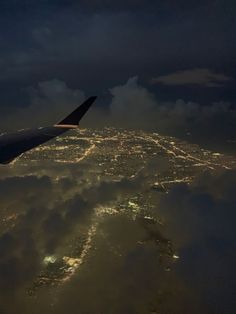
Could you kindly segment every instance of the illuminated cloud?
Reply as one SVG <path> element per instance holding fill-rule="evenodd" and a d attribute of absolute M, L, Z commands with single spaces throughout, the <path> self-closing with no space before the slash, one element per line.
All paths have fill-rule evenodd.
<path fill-rule="evenodd" d="M 179 85 L 199 85 L 207 87 L 220 87 L 224 84 L 233 79 L 221 73 L 217 73 L 208 69 L 205 69 L 198 68 L 190 70 L 180 71 L 166 75 L 157 77 L 152 79 L 150 83 L 155 84 L 161 83 L 165 85 L 174 85 L 172 86 Z"/>
<path fill-rule="evenodd" d="M 113 87 L 109 90 L 111 97 L 110 103 L 104 104 L 104 98 L 98 96 L 98 101 L 82 122 L 82 126 L 84 125 L 93 128 L 102 128 L 109 126 L 149 130 L 186 139 L 207 146 L 212 149 L 234 151 L 234 146 L 229 144 L 236 139 L 234 138 L 236 123 L 236 110 L 232 103 L 222 101 L 210 103 L 205 105 L 192 101 L 186 101 L 182 98 L 175 101 L 160 101 L 156 95 L 149 89 L 139 82 L 138 75 L 130 78 L 124 83 Z M 71 111 L 80 103 L 84 100 L 84 92 L 79 89 L 74 89 L 67 86 L 66 82 L 54 78 L 53 80 L 40 82 L 36 87 L 28 89 L 31 101 L 30 106 L 16 109 L 14 112 L 10 111 L 6 116 L 0 116 L 1 129 L 10 131 L 30 127 L 46 126 L 54 123 Z"/>
<path fill-rule="evenodd" d="M 0 309 L 10 309 L 8 313 L 14 313 L 16 306 L 8 302 L 10 296 L 16 298 L 23 293 L 21 307 L 25 300 L 27 287 L 36 279 L 45 263 L 52 262 L 48 257 L 55 256 L 58 251 L 71 236 L 77 226 L 77 233 L 81 236 L 91 223 L 91 218 L 97 206 L 105 205 L 133 194 L 138 190 L 142 190 L 145 181 L 139 176 L 134 180 L 125 179 L 115 182 L 90 182 L 90 186 L 83 185 L 83 190 L 80 184 L 83 174 L 84 165 L 80 168 L 77 164 L 75 168 L 70 166 L 50 164 L 45 170 L 48 176 L 40 175 L 42 165 L 38 164 L 36 168 L 30 168 L 25 172 L 15 167 L 13 171 L 2 172 L 0 179 L 0 195 L 1 199 L 0 210 L 2 216 L 1 223 L 0 247 L 1 251 L 0 262 L 0 286 L 2 293 L 0 297 Z M 64 173 L 68 173 L 65 179 Z M 86 175 L 87 181 L 90 176 Z M 28 174 L 34 172 L 35 174 Z"/>

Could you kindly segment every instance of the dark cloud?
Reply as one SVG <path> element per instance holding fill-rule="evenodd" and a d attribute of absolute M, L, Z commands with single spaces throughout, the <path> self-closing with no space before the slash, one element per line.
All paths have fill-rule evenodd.
<path fill-rule="evenodd" d="M 186 102 L 182 99 L 172 102 L 164 102 L 160 101 L 146 88 L 138 83 L 138 78 L 135 77 L 128 80 L 126 84 L 115 87 L 110 90 L 113 97 L 110 108 L 111 114 L 110 119 L 112 124 L 119 126 L 149 129 L 159 132 L 163 134 L 167 134 L 178 137 L 182 137 L 190 141 L 199 143 L 212 149 L 227 149 L 233 152 L 235 148 L 227 140 L 234 140 L 236 115 L 234 107 L 229 103 L 220 102 L 203 106 L 197 103 L 191 102 Z"/>
<path fill-rule="evenodd" d="M 127 313 L 157 313 L 160 311 L 164 313 L 179 313 L 186 310 L 196 314 L 198 310 L 198 305 L 194 302 L 194 296 L 186 290 L 179 279 L 164 271 L 162 262 L 158 258 L 158 251 L 157 246 L 153 243 L 143 246 L 137 243 L 148 235 L 145 230 L 136 222 L 122 215 L 118 217 L 107 217 L 98 232 L 95 241 L 98 249 L 93 257 L 88 261 L 89 266 L 84 265 L 83 272 L 79 277 L 75 276 L 70 285 L 66 286 L 62 289 L 59 303 L 55 307 L 54 313 L 63 313 L 67 308 L 71 313 L 82 312 L 93 313 L 97 311 L 104 312 L 111 312 L 116 314 Z M 190 306 L 193 301 L 196 305 L 196 310 Z M 168 302 L 168 298 L 171 298 L 171 302 Z M 189 297 L 189 302 L 185 300 Z"/>
<path fill-rule="evenodd" d="M 235 261 L 235 213 L 236 199 L 235 197 L 236 175 L 235 171 L 226 171 L 228 172 L 210 174 L 206 173 L 201 176 L 192 185 L 181 185 L 173 189 L 166 195 L 162 199 L 158 211 L 161 215 L 166 225 L 167 232 L 169 236 L 175 243 L 179 250 L 180 257 L 183 261 L 177 265 L 177 272 L 181 274 L 189 286 L 200 292 L 201 298 L 206 305 L 208 313 L 218 311 L 224 313 L 234 313 L 236 304 L 232 294 L 235 289 L 235 272 L 234 267 Z"/>
<path fill-rule="evenodd" d="M 157 209 L 157 215 L 164 220 L 167 237 L 173 240 L 180 256 L 179 262 L 173 267 L 175 272 L 165 272 L 164 265 L 158 257 L 157 249 L 153 242 L 143 246 L 139 243 L 148 236 L 146 231 L 135 221 L 126 216 L 112 217 L 107 217 L 100 226 L 95 240 L 97 249 L 84 267 L 79 276 L 75 276 L 71 283 L 62 289 L 59 303 L 55 306 L 55 313 L 62 313 L 68 308 L 72 314 L 78 311 L 92 313 L 97 310 L 118 313 L 147 313 L 151 312 L 178 313 L 208 313 L 217 309 L 224 313 L 234 313 L 235 305 L 233 294 L 235 287 L 235 272 L 233 266 L 235 262 L 235 231 L 234 224 L 235 192 L 233 188 L 235 184 L 235 172 L 228 171 L 223 173 L 205 173 L 190 185 L 184 185 L 171 189 L 169 193 L 162 197 Z"/>

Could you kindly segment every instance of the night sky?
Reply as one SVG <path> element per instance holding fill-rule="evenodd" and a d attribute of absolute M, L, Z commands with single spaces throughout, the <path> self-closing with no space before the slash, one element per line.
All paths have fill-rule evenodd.
<path fill-rule="evenodd" d="M 233 92 L 234 86 L 236 40 L 234 35 L 235 23 L 235 6 L 234 1 L 99 1 L 77 1 L 47 0 L 32 1 L 2 0 L 1 8 L 1 104 L 7 106 L 18 106 L 22 104 L 27 104 L 27 96 L 24 92 L 27 87 L 37 85 L 38 82 L 59 79 L 65 81 L 70 87 L 83 89 L 88 93 L 106 94 L 108 88 L 119 84 L 125 81 L 130 77 L 138 75 L 142 83 L 156 93 L 159 99 L 174 100 L 181 98 L 192 101 L 199 101 L 204 104 L 214 101 L 234 101 L 236 97 Z M 181 81 L 182 74 L 175 82 L 154 79 L 186 70 L 192 72 L 192 80 Z M 196 69 L 206 69 L 210 72 L 197 75 Z M 217 74 L 222 75 L 217 79 Z"/>
<path fill-rule="evenodd" d="M 37 0 L 2 0 L 0 11 L 1 30 L 0 37 L 0 109 L 2 130 L 19 127 L 30 126 L 37 117 L 34 125 L 52 122 L 49 118 L 52 112 L 64 113 L 82 99 L 77 94 L 89 96 L 94 94 L 99 96 L 98 109 L 112 111 L 112 102 L 122 100 L 110 91 L 119 86 L 127 87 L 127 81 L 136 78 L 133 89 L 145 91 L 147 97 L 152 98 L 156 121 L 152 123 L 148 120 L 134 123 L 136 128 L 148 127 L 167 134 L 185 137 L 188 132 L 196 143 L 207 137 L 211 138 L 207 144 L 213 139 L 220 143 L 216 149 L 234 150 L 235 130 L 235 68 L 236 39 L 233 32 L 236 28 L 235 13 L 236 6 L 234 1 L 211 0 L 207 1 L 107 1 Z M 159 125 L 160 114 L 158 109 L 164 105 L 168 118 L 165 127 Z M 90 125 L 94 126 L 113 124 L 112 118 L 106 116 L 104 121 L 100 116 Z M 33 109 L 33 118 L 24 110 L 35 105 L 46 106 L 43 114 L 37 114 L 37 108 Z M 140 110 L 131 91 L 126 93 L 126 101 L 132 102 L 133 111 Z M 133 126 L 132 122 L 124 125 L 119 119 L 115 119 L 118 125 L 128 127 Z M 196 128 L 201 129 L 201 134 L 195 134 Z M 143 99 L 143 103 L 149 103 L 149 99 Z M 181 110 L 181 118 L 175 112 Z M 183 121 L 176 126 L 177 119 Z M 67 106 L 62 110 L 63 105 Z"/>

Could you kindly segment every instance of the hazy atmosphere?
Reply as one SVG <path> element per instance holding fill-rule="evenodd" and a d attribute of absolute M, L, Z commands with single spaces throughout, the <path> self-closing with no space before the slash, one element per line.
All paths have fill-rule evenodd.
<path fill-rule="evenodd" d="M 99 96 L 81 122 L 79 129 L 72 130 L 51 141 L 17 157 L 11 164 L 0 164 L 0 314 L 74 313 L 89 314 L 182 314 L 187 313 L 224 314 L 236 313 L 236 304 L 234 295 L 236 288 L 235 256 L 236 242 L 235 222 L 236 214 L 236 37 L 235 2 L 219 0 L 192 1 L 92 0 L 1 0 L 0 11 L 0 158 L 8 148 L 6 142 L 2 142 L 5 135 L 23 129 L 44 127 L 56 124 L 91 96 Z"/>

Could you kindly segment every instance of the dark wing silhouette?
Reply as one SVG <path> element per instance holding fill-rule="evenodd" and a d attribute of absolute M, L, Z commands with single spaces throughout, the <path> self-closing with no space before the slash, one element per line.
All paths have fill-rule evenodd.
<path fill-rule="evenodd" d="M 87 100 L 76 109 L 64 119 L 57 124 L 58 126 L 63 125 L 72 125 L 76 126 L 80 123 L 79 122 L 89 109 L 90 107 L 96 99 L 98 97 L 94 96 L 87 99 Z"/>
<path fill-rule="evenodd" d="M 4 134 L 0 136 L 0 163 L 5 164 L 9 163 L 15 159 L 16 157 L 29 150 L 50 140 L 66 132 L 71 129 L 77 128 L 80 121 L 92 104 L 95 101 L 96 97 L 90 97 L 81 105 L 64 119 L 58 123 L 52 126 L 48 127 L 43 127 L 34 129 L 30 129 L 19 131 L 15 133 L 9 134 Z"/>

